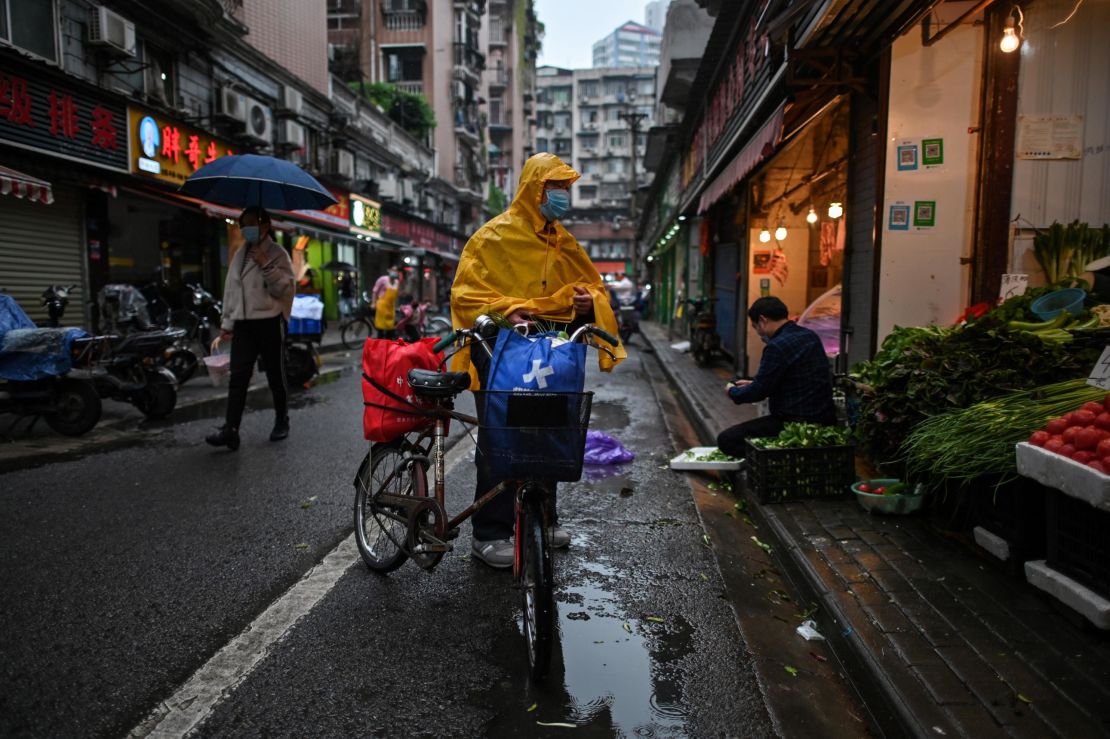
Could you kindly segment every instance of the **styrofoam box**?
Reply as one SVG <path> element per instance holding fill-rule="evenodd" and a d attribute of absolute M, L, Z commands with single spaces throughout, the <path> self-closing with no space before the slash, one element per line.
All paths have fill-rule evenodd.
<path fill-rule="evenodd" d="M 1023 442 L 1016 445 L 1016 455 L 1017 469 L 1020 474 L 1033 479 L 1077 499 L 1083 500 L 1100 510 L 1110 511 L 1110 477 L 1061 455 L 1046 450 L 1028 443 Z"/>
<path fill-rule="evenodd" d="M 676 470 L 706 470 L 735 471 L 740 469 L 742 460 L 731 461 L 696 461 L 696 457 L 705 456 L 718 449 L 715 447 L 695 447 L 679 454 L 670 461 L 670 468 Z"/>

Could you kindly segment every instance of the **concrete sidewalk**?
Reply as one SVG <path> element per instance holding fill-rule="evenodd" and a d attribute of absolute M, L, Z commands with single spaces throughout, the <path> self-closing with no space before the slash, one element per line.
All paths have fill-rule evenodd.
<path fill-rule="evenodd" d="M 933 528 L 925 514 L 899 517 L 867 514 L 852 500 L 816 500 L 760 506 L 753 495 L 738 489 L 754 519 L 775 533 L 774 560 L 812 594 L 820 609 L 814 617 L 828 644 L 868 702 L 887 734 L 927 737 L 1085 737 L 1110 736 L 1110 638 L 1085 626 L 1083 620 L 1008 572 L 989 556 Z M 750 407 L 736 407 L 724 395 L 724 384 L 732 374 L 725 368 L 698 368 L 689 355 L 672 349 L 664 327 L 644 321 L 635 342 L 645 342 L 654 352 L 704 443 L 712 444 L 719 430 L 753 416 Z M 795 639 L 793 624 L 782 624 L 782 640 Z"/>

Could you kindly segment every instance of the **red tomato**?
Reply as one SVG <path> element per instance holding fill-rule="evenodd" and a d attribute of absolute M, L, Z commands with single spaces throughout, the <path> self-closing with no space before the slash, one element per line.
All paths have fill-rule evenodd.
<path fill-rule="evenodd" d="M 1090 427 L 1084 427 L 1079 430 L 1075 437 L 1074 444 L 1077 450 L 1085 451 L 1094 449 L 1100 441 L 1098 430 Z"/>
<path fill-rule="evenodd" d="M 1104 462 L 1102 462 L 1095 460 L 1097 461 L 1091 461 L 1087 463 L 1087 467 L 1088 466 L 1103 474 L 1108 474 L 1108 469 Z"/>
<path fill-rule="evenodd" d="M 1045 430 L 1050 434 L 1057 435 L 1062 434 L 1064 430 L 1068 427 L 1068 421 L 1064 418 L 1058 418 L 1050 420 L 1046 425 Z"/>
<path fill-rule="evenodd" d="M 1091 401 L 1084 404 L 1081 408 L 1081 410 L 1089 411 L 1093 413 L 1097 416 L 1105 410 L 1102 403 L 1095 402 Z"/>
<path fill-rule="evenodd" d="M 884 486 L 880 486 L 874 490 L 874 494 L 881 495 L 882 495 L 886 493 L 886 489 Z"/>
<path fill-rule="evenodd" d="M 1072 457 L 1073 460 L 1082 464 L 1086 464 L 1094 460 L 1101 459 L 1094 452 L 1088 451 L 1077 451 Z"/>
<path fill-rule="evenodd" d="M 1078 426 L 1070 426 L 1064 430 L 1062 437 L 1065 443 L 1074 444 L 1077 436 L 1082 427 Z"/>
<path fill-rule="evenodd" d="M 1096 416 L 1095 425 L 1099 428 L 1107 430 L 1110 430 L 1110 412 L 1104 411 Z"/>
<path fill-rule="evenodd" d="M 872 489 L 870 485 L 866 483 L 862 483 L 858 485 L 858 491 L 866 493 L 871 493 Z"/>
<path fill-rule="evenodd" d="M 1063 440 L 1058 436 L 1053 436 L 1045 443 L 1044 448 L 1048 451 L 1059 454 L 1064 444 Z"/>
<path fill-rule="evenodd" d="M 1104 400 L 1104 407 L 1106 411 L 1110 411 L 1110 394 L 1108 394 Z"/>
<path fill-rule="evenodd" d="M 1029 443 L 1035 446 L 1044 447 L 1045 443 L 1052 437 L 1047 431 L 1036 431 L 1029 437 Z"/>
<path fill-rule="evenodd" d="M 1098 453 L 1100 457 L 1110 457 L 1110 439 L 1105 439 L 1100 441 L 1096 448 L 1096 452 Z"/>
<path fill-rule="evenodd" d="M 1073 457 L 1077 450 L 1072 444 L 1065 443 L 1061 448 L 1058 453 L 1069 458 Z"/>
<path fill-rule="evenodd" d="M 1070 414 L 1072 418 L 1070 425 L 1083 427 L 1093 425 L 1096 418 L 1095 414 L 1088 410 L 1079 410 Z"/>

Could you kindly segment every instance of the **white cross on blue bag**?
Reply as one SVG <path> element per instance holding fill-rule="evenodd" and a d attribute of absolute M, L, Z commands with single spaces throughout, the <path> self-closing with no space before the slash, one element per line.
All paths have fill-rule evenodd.
<path fill-rule="evenodd" d="M 515 331 L 503 330 L 499 333 L 493 353 L 484 389 L 508 391 L 571 392 L 579 393 L 583 391 L 585 373 L 586 345 L 582 343 L 571 343 L 559 339 L 556 333 L 537 334 L 525 337 Z"/>

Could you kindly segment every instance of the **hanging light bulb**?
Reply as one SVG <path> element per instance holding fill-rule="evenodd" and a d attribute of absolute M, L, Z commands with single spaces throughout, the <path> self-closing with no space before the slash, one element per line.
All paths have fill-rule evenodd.
<path fill-rule="evenodd" d="M 807 215 L 806 219 L 809 224 L 814 224 L 818 221 L 818 216 L 814 208 L 811 206 Z"/>
<path fill-rule="evenodd" d="M 786 239 L 787 235 L 787 230 L 785 226 L 780 222 L 774 233 L 775 241 L 782 241 Z"/>
<path fill-rule="evenodd" d="M 843 214 L 843 208 L 841 202 L 832 202 L 828 209 L 828 214 L 829 218 L 835 219 L 841 217 Z"/>
<path fill-rule="evenodd" d="M 999 44 L 1000 50 L 1004 53 L 1011 53 L 1017 50 L 1020 46 L 1022 42 L 1023 24 L 1023 15 L 1019 6 L 1015 5 L 1012 9 L 1010 14 L 1007 18 L 1003 31 L 1003 36 Z M 1017 17 L 1017 23 L 1015 27 L 1015 13 Z"/>
<path fill-rule="evenodd" d="M 759 233 L 759 239 L 761 243 L 768 243 L 771 239 L 771 235 L 768 229 L 766 227 Z"/>

